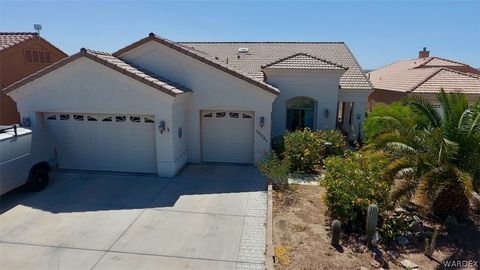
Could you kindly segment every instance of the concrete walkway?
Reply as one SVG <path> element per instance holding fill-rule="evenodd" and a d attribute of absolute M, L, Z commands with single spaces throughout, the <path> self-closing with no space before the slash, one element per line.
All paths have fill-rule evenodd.
<path fill-rule="evenodd" d="M 17 190 L 1 198 L 0 233 L 0 265 L 5 269 L 264 269 L 266 202 L 265 181 L 254 167 L 246 166 L 189 165 L 173 179 L 125 174 L 108 174 L 65 171 L 56 172 L 50 186 L 38 193 Z"/>

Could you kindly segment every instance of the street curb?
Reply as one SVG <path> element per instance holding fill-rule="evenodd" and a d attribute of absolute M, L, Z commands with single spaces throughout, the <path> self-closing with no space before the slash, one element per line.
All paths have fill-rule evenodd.
<path fill-rule="evenodd" d="M 273 233 L 273 198 L 272 194 L 273 192 L 272 185 L 270 184 L 268 185 L 267 198 L 267 205 L 266 228 L 266 255 L 265 260 L 266 270 L 274 270 L 274 256 Z"/>

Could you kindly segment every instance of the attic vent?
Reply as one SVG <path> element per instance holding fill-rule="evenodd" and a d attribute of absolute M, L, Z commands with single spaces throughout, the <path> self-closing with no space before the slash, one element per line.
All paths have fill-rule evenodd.
<path fill-rule="evenodd" d="M 238 51 L 240 53 L 248 53 L 249 52 L 249 48 L 239 48 Z"/>

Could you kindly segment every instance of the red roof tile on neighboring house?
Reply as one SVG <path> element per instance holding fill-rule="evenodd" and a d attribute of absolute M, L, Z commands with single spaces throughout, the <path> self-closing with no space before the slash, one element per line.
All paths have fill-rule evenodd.
<path fill-rule="evenodd" d="M 6 51 L 6 50 L 14 47 L 25 42 L 35 39 L 43 42 L 53 50 L 52 52 L 56 52 L 59 56 L 63 57 L 67 57 L 68 55 L 58 48 L 46 40 L 41 37 L 35 32 L 0 32 L 0 52 Z"/>
<path fill-rule="evenodd" d="M 439 89 L 444 89 L 444 91 L 448 93 L 455 92 L 467 94 L 475 94 L 480 95 L 480 78 L 476 75 L 468 75 L 464 73 L 444 68 L 437 72 L 427 80 L 419 85 L 411 91 L 414 93 L 435 93 L 439 92 Z"/>
<path fill-rule="evenodd" d="M 33 32 L 0 32 L 0 51 L 1 51 L 14 46 L 30 39 L 34 37 L 38 36 L 38 34 Z"/>
<path fill-rule="evenodd" d="M 376 70 L 369 73 L 370 80 L 376 89 L 404 92 L 427 93 L 438 93 L 442 87 L 447 92 L 457 92 L 461 91 L 468 94 L 476 94 L 480 95 L 480 89 L 479 84 L 480 80 L 479 76 L 469 72 L 474 68 L 458 62 L 436 57 L 428 57 L 416 59 L 399 61 Z"/>

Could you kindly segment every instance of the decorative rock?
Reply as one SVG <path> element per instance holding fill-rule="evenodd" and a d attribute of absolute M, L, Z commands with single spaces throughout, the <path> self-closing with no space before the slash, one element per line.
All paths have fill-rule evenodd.
<path fill-rule="evenodd" d="M 398 207 L 394 209 L 394 212 L 398 214 L 404 213 L 408 213 L 408 211 L 401 207 Z"/>
<path fill-rule="evenodd" d="M 380 242 L 381 238 L 380 234 L 377 232 L 375 232 L 372 240 L 372 245 L 374 246 L 378 246 L 376 245 Z"/>
<path fill-rule="evenodd" d="M 480 210 L 480 195 L 474 191 L 472 191 L 472 196 L 470 198 L 470 202 L 472 206 L 472 210 L 476 212 L 479 212 Z"/>
<path fill-rule="evenodd" d="M 407 238 L 403 236 L 400 236 L 396 238 L 396 242 L 400 245 L 404 246 L 409 244 L 409 240 Z"/>
<path fill-rule="evenodd" d="M 408 270 L 418 269 L 419 266 L 416 264 L 406 259 L 400 262 L 403 267 Z"/>
<path fill-rule="evenodd" d="M 422 230 L 422 225 L 420 221 L 419 223 L 416 219 L 415 221 L 415 217 L 414 216 L 414 220 L 410 223 L 408 228 L 409 228 L 410 231 L 414 232 L 418 232 Z"/>
<path fill-rule="evenodd" d="M 361 268 L 360 266 L 360 270 L 368 270 L 368 268 L 362 266 Z"/>
<path fill-rule="evenodd" d="M 421 231 L 417 232 L 414 234 L 416 238 L 422 239 L 426 236 L 425 235 L 424 231 Z"/>
<path fill-rule="evenodd" d="M 413 220 L 419 223 L 420 224 L 422 224 L 422 222 L 420 218 L 418 216 L 414 215 L 413 218 Z"/>

